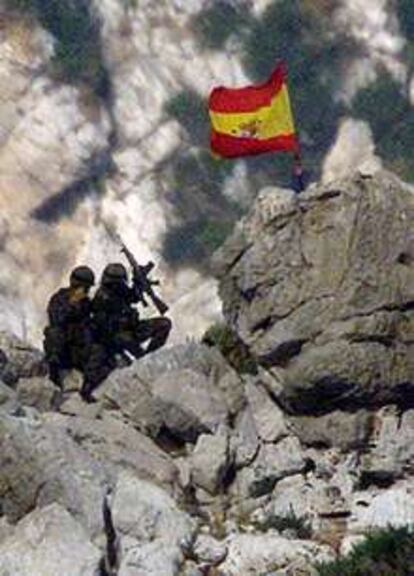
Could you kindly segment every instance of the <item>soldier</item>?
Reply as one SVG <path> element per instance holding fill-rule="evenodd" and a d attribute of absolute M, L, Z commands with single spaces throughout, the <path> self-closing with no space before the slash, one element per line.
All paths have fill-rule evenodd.
<path fill-rule="evenodd" d="M 110 372 L 112 365 L 106 356 L 104 347 L 97 343 L 94 338 L 91 313 L 92 309 L 89 292 L 95 281 L 93 272 L 88 266 L 78 266 L 71 273 L 69 287 L 61 288 L 51 297 L 47 309 L 49 324 L 44 331 L 44 350 L 49 369 L 49 377 L 57 386 L 62 387 L 62 370 L 73 368 L 80 370 L 83 374 L 84 380 L 80 394 L 85 401 L 89 402 L 94 400 L 91 396 L 91 390 L 99 384 Z"/>
<path fill-rule="evenodd" d="M 104 269 L 101 280 L 101 284 L 92 302 L 94 321 L 99 336 L 111 355 L 129 353 L 138 358 L 163 346 L 167 339 L 172 325 L 169 319 L 161 316 L 150 319 L 140 319 L 137 310 L 133 305 L 142 299 L 142 293 L 137 283 L 129 288 L 126 267 L 120 263 L 111 263 Z M 141 346 L 149 340 L 145 349 Z"/>

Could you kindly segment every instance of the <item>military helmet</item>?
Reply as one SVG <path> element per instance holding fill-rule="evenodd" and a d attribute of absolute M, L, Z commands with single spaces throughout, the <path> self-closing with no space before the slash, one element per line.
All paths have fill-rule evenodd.
<path fill-rule="evenodd" d="M 111 263 L 106 266 L 103 272 L 102 277 L 102 283 L 116 283 L 127 282 L 127 271 L 125 267 L 122 263 Z"/>
<path fill-rule="evenodd" d="M 72 270 L 70 277 L 70 286 L 92 286 L 95 282 L 95 278 L 94 273 L 90 267 L 86 266 L 78 266 Z"/>

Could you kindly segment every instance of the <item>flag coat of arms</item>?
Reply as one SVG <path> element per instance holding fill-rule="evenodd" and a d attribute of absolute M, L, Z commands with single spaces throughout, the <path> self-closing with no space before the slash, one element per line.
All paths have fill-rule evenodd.
<path fill-rule="evenodd" d="M 296 136 L 286 81 L 286 69 L 283 63 L 278 65 L 268 80 L 264 84 L 239 88 L 218 87 L 213 89 L 209 98 L 209 111 L 211 123 L 211 149 L 216 155 L 227 158 L 231 158 L 274 151 L 299 151 L 299 144 Z"/>

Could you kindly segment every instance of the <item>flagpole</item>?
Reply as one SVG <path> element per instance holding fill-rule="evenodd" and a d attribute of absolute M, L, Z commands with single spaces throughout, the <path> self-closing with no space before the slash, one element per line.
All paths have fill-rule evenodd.
<path fill-rule="evenodd" d="M 304 173 L 301 154 L 299 148 L 294 155 L 293 165 L 292 169 L 293 189 L 298 193 L 302 192 L 305 188 L 304 183 Z"/>

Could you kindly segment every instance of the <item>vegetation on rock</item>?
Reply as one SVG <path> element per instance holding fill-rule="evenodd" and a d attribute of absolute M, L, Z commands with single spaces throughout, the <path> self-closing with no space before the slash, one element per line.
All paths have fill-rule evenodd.
<path fill-rule="evenodd" d="M 203 336 L 202 342 L 210 346 L 216 346 L 220 351 L 232 367 L 240 374 L 246 373 L 253 374 L 257 374 L 257 363 L 247 347 L 233 330 L 227 325 L 223 323 L 217 323 L 210 327 Z"/>
<path fill-rule="evenodd" d="M 406 527 L 400 528 L 394 528 L 390 528 L 374 532 L 363 542 L 355 547 L 351 553 L 346 557 L 330 563 L 322 564 L 317 567 L 320 576 L 411 576 L 414 572 L 414 534 L 412 530 Z"/>
<path fill-rule="evenodd" d="M 83 82 L 91 86 L 96 94 L 104 99 L 108 96 L 110 89 L 110 79 L 103 60 L 100 32 L 100 25 L 88 2 L 83 0 L 6 0 L 6 8 L 28 14 L 37 20 L 41 26 L 51 34 L 55 41 L 54 54 L 50 63 L 50 73 L 59 80 L 70 83 Z"/>

